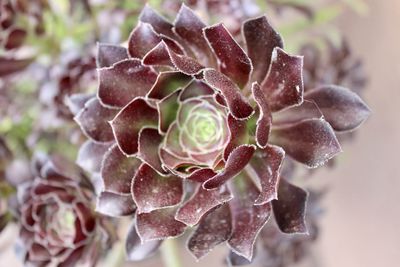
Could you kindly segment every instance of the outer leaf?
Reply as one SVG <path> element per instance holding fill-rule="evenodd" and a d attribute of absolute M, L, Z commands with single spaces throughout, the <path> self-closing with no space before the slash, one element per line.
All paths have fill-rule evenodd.
<path fill-rule="evenodd" d="M 277 46 L 273 51 L 271 61 L 271 65 L 268 73 L 264 81 L 261 86 L 265 96 L 267 98 L 270 108 L 274 112 L 293 106 L 301 104 L 303 100 L 303 79 L 302 75 L 303 63 L 303 57 L 289 55 Z"/>
<path fill-rule="evenodd" d="M 212 190 L 207 190 L 203 188 L 200 184 L 196 191 L 191 198 L 180 207 L 177 212 L 175 219 L 184 223 L 189 226 L 193 226 L 197 224 L 203 216 L 213 209 L 232 199 L 232 196 L 226 186 Z"/>
<path fill-rule="evenodd" d="M 202 186 L 206 189 L 211 189 L 219 187 L 227 181 L 233 178 L 242 171 L 244 167 L 248 164 L 254 153 L 256 149 L 256 147 L 252 145 L 241 145 L 233 150 L 229 156 L 227 161 L 225 167 L 222 172 L 218 173 L 217 175 L 206 181 Z"/>
<path fill-rule="evenodd" d="M 271 58 L 274 48 L 277 47 L 283 48 L 283 41 L 281 37 L 272 27 L 265 16 L 262 16 L 257 18 L 248 20 L 243 24 L 243 32 L 245 40 L 246 40 L 248 55 L 250 58 L 253 66 L 252 81 L 257 81 L 255 82 L 261 83 L 264 79 L 269 69 L 271 61 Z"/>
<path fill-rule="evenodd" d="M 99 69 L 99 84 L 98 97 L 103 104 L 115 107 L 123 107 L 136 97 L 145 96 L 151 88 L 158 77 L 151 68 L 142 65 L 140 60 L 136 59 L 127 59 L 119 62 L 109 68 L 105 68 Z"/>
<path fill-rule="evenodd" d="M 156 172 L 147 164 L 142 164 L 135 176 L 132 183 L 132 194 L 138 209 L 139 214 L 142 213 L 147 213 L 162 208 L 174 206 L 181 202 L 183 195 L 183 186 L 181 178 L 174 176 L 165 177 L 160 175 Z"/>
<path fill-rule="evenodd" d="M 27 34 L 26 30 L 20 28 L 14 27 L 16 28 L 8 29 L 8 34 L 5 44 L 4 42 L 4 47 L 6 50 L 18 48 L 23 44 L 26 38 Z"/>
<path fill-rule="evenodd" d="M 244 257 L 237 254 L 233 251 L 231 250 L 228 255 L 227 258 L 228 267 L 237 266 L 244 266 L 248 265 L 252 263 L 252 261 L 250 261 Z M 256 247 L 254 250 L 254 255 L 256 251 Z"/>
<path fill-rule="evenodd" d="M 272 115 L 268 104 L 266 98 L 263 93 L 260 87 L 257 83 L 253 83 L 252 88 L 253 97 L 257 103 L 259 110 L 260 115 L 257 121 L 256 132 L 256 142 L 259 147 L 264 148 L 267 146 L 272 124 Z"/>
<path fill-rule="evenodd" d="M 228 205 L 226 204 L 211 212 L 202 219 L 198 227 L 191 236 L 188 241 L 188 246 L 189 250 L 198 260 L 207 254 L 216 246 L 227 240 L 230 236 L 232 227 L 231 222 L 231 213 Z"/>
<path fill-rule="evenodd" d="M 331 126 L 324 119 L 309 119 L 287 126 L 278 127 L 273 129 L 271 137 L 271 142 L 283 148 L 288 155 L 311 168 L 314 168 L 322 165 L 341 151 L 340 145 Z"/>
<path fill-rule="evenodd" d="M 128 54 L 127 49 L 121 46 L 109 44 L 99 43 L 97 45 L 97 55 L 96 59 L 97 63 L 97 67 L 101 68 L 105 67 L 109 67 L 118 62 L 126 59 L 129 57 Z"/>
<path fill-rule="evenodd" d="M 92 94 L 87 94 L 81 93 L 83 94 L 74 94 L 66 98 L 65 103 L 68 107 L 71 113 L 75 116 L 84 108 L 86 102 L 94 97 L 94 95 Z"/>
<path fill-rule="evenodd" d="M 161 174 L 166 174 L 162 167 L 159 155 L 159 148 L 161 144 L 163 137 L 159 134 L 157 129 L 147 128 L 143 128 L 139 135 L 139 142 L 138 153 L 137 157 L 139 158 L 153 168 L 153 169 Z"/>
<path fill-rule="evenodd" d="M 139 21 L 151 24 L 155 31 L 160 34 L 163 34 L 171 38 L 177 37 L 176 36 L 172 30 L 173 25 L 170 23 L 153 9 L 148 5 L 146 4 L 144 8 L 142 10 L 139 16 Z"/>
<path fill-rule="evenodd" d="M 100 213 L 108 216 L 115 217 L 126 216 L 134 214 L 136 207 L 131 196 L 132 195 L 125 195 L 115 194 L 110 192 L 102 192 L 98 198 L 97 206 L 96 207 L 96 211 Z"/>
<path fill-rule="evenodd" d="M 185 74 L 190 75 L 194 75 L 199 73 L 204 67 L 199 63 L 195 60 L 188 56 L 182 55 L 179 54 L 175 52 L 167 46 L 166 47 L 167 51 L 174 66 L 180 71 Z"/>
<path fill-rule="evenodd" d="M 117 145 L 114 145 L 105 155 L 102 163 L 101 174 L 103 181 L 105 190 L 111 192 L 118 194 L 130 194 L 131 190 L 131 186 L 132 180 L 141 164 L 141 161 L 135 157 L 127 157 L 122 153 Z"/>
<path fill-rule="evenodd" d="M 254 202 L 258 197 L 260 193 L 256 186 L 246 172 L 241 172 L 235 180 L 231 188 L 234 198 L 229 203 L 232 215 L 233 225 L 232 235 L 228 241 L 228 243 L 232 250 L 237 254 L 244 257 L 250 261 L 252 260 L 254 243 L 259 232 L 269 219 L 271 214 L 271 205 L 268 203 L 261 205 L 254 205 Z"/>
<path fill-rule="evenodd" d="M 130 34 L 128 42 L 128 50 L 131 57 L 136 58 L 142 58 L 162 40 L 150 24 L 139 21 L 137 25 Z"/>
<path fill-rule="evenodd" d="M 206 83 L 210 86 L 221 92 L 224 97 L 231 112 L 234 117 L 240 119 L 245 119 L 252 115 L 253 109 L 247 100 L 242 94 L 237 86 L 228 78 L 217 71 L 212 69 L 205 69 L 204 72 L 204 78 Z"/>
<path fill-rule="evenodd" d="M 196 80 L 192 80 L 182 91 L 182 92 L 179 97 L 179 101 L 184 101 L 191 98 L 195 98 L 201 96 L 211 95 L 215 93 L 213 89 L 203 82 Z"/>
<path fill-rule="evenodd" d="M 283 162 L 285 153 L 283 149 L 279 147 L 275 146 L 268 145 L 265 149 L 257 150 L 250 162 L 249 166 L 255 173 L 258 177 L 261 187 L 261 191 L 258 197 L 255 202 L 256 205 L 261 205 L 269 202 L 277 198 L 278 186 L 280 170 Z"/>
<path fill-rule="evenodd" d="M 86 102 L 84 108 L 79 112 L 75 118 L 75 120 L 80 126 L 83 132 L 90 138 L 95 141 L 100 142 L 108 142 L 113 140 L 113 133 L 108 121 L 113 119 L 116 114 L 117 114 L 118 110 L 104 107 L 96 97 Z"/>
<path fill-rule="evenodd" d="M 311 119 L 323 119 L 323 115 L 321 111 L 316 104 L 312 101 L 305 100 L 301 105 L 289 108 L 273 114 L 273 122 L 274 126 L 287 125 L 300 122 L 301 121 Z"/>
<path fill-rule="evenodd" d="M 154 240 L 160 240 L 181 235 L 185 231 L 186 225 L 174 219 L 176 208 L 166 208 L 164 209 L 155 210 L 150 213 L 142 213 L 137 215 L 136 219 L 136 223 L 137 231 L 143 243 L 144 242 Z"/>
<path fill-rule="evenodd" d="M 214 55 L 203 34 L 203 30 L 206 26 L 196 14 L 189 8 L 183 3 L 181 6 L 174 23 L 174 27 L 175 31 L 187 44 L 194 52 L 197 58 L 200 62 L 206 66 L 215 66 L 216 60 Z"/>
<path fill-rule="evenodd" d="M 308 194 L 302 189 L 289 183 L 285 179 L 281 179 L 280 182 L 278 194 L 278 200 L 273 200 L 273 209 L 275 218 L 278 225 L 281 231 L 285 233 L 307 233 L 307 229 L 305 219 L 306 205 Z"/>
<path fill-rule="evenodd" d="M 127 259 L 131 261 L 140 261 L 145 259 L 153 255 L 160 246 L 162 242 L 162 241 L 158 240 L 150 241 L 142 243 L 136 229 L 135 224 L 132 224 L 129 229 L 125 245 L 126 255 L 127 255 Z"/>
<path fill-rule="evenodd" d="M 89 172 L 99 172 L 101 168 L 102 160 L 104 155 L 108 150 L 112 144 L 110 143 L 96 143 L 90 140 L 87 140 L 80 148 L 78 154 L 76 162 L 80 167 Z"/>
<path fill-rule="evenodd" d="M 125 154 L 130 155 L 135 154 L 138 150 L 138 141 L 139 133 L 142 128 L 149 127 L 157 127 L 158 123 L 158 113 L 156 109 L 152 107 L 147 103 L 145 99 L 141 98 L 136 98 L 121 110 L 110 123 L 114 133 L 115 138 L 120 148 Z"/>
<path fill-rule="evenodd" d="M 234 39 L 226 28 L 223 24 L 218 24 L 204 29 L 204 34 L 208 41 L 210 45 L 213 49 L 218 59 L 220 64 L 220 71 L 230 78 L 242 89 L 247 83 L 249 79 L 252 68 L 251 61 L 243 50 Z"/>
<path fill-rule="evenodd" d="M 355 129 L 363 123 L 367 119 L 371 112 L 367 105 L 362 100 L 358 95 L 345 88 L 337 86 L 331 85 L 318 88 L 307 92 L 304 98 L 312 100 L 316 103 L 324 115 L 325 118 L 336 131 L 347 131 Z"/>

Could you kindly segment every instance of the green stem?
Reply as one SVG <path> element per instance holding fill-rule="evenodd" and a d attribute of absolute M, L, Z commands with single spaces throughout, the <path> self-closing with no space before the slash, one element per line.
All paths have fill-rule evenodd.
<path fill-rule="evenodd" d="M 161 251 L 162 259 L 164 263 L 165 267 L 181 267 L 183 266 L 180 261 L 180 258 L 178 250 L 178 245 L 176 241 L 176 239 L 168 239 L 163 242 L 161 249 Z"/>

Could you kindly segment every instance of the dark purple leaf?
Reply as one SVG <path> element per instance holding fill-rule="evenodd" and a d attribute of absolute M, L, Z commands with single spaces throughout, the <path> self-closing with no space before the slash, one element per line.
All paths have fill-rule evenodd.
<path fill-rule="evenodd" d="M 128 50 L 131 57 L 136 58 L 142 58 L 162 40 L 150 24 L 139 21 L 137 25 L 130 34 L 128 42 Z"/>
<path fill-rule="evenodd" d="M 205 182 L 202 186 L 206 189 L 211 189 L 219 187 L 227 181 L 233 178 L 242 171 L 244 167 L 248 164 L 254 153 L 256 149 L 256 147 L 252 145 L 241 145 L 233 150 L 230 154 L 226 162 L 225 167 L 222 171 L 215 176 Z"/>
<path fill-rule="evenodd" d="M 33 61 L 33 58 L 25 59 L 20 59 L 8 58 L 0 56 L 0 77 L 8 75 L 17 72 L 21 71 L 31 64 L 30 63 Z"/>
<path fill-rule="evenodd" d="M 293 106 L 301 104 L 303 100 L 303 79 L 302 75 L 303 63 L 303 57 L 290 55 L 280 48 L 276 47 L 273 51 L 271 59 L 271 65 L 268 73 L 261 87 L 272 111 L 274 112 Z"/>
<path fill-rule="evenodd" d="M 153 168 L 153 169 L 161 174 L 166 174 L 162 167 L 159 155 L 159 148 L 162 141 L 163 137 L 159 134 L 157 129 L 145 128 L 140 131 L 139 137 L 139 141 L 138 152 L 137 157 L 139 158 Z"/>
<path fill-rule="evenodd" d="M 247 83 L 249 79 L 252 68 L 251 61 L 243 50 L 230 34 L 223 24 L 218 24 L 204 29 L 204 34 L 208 41 L 210 45 L 213 49 L 219 61 L 219 66 L 222 73 L 226 75 L 236 83 L 238 87 L 243 88 Z"/>
<path fill-rule="evenodd" d="M 147 213 L 162 208 L 174 206 L 180 203 L 183 196 L 183 186 L 182 179 L 176 176 L 161 176 L 148 165 L 146 164 L 142 164 L 135 176 L 132 183 L 132 192 L 133 198 L 138 208 L 138 213 Z"/>
<path fill-rule="evenodd" d="M 247 46 L 248 55 L 251 60 L 253 66 L 252 81 L 255 81 L 261 84 L 263 81 L 268 71 L 270 66 L 272 53 L 275 47 L 283 48 L 283 41 L 281 37 L 272 27 L 265 16 L 262 16 L 257 18 L 248 20 L 243 24 L 243 32 L 244 36 Z"/>
<path fill-rule="evenodd" d="M 91 172 L 98 172 L 100 171 L 103 158 L 104 155 L 108 150 L 113 143 L 96 143 L 88 139 L 80 148 L 78 154 L 76 162 L 82 168 L 86 171 Z"/>
<path fill-rule="evenodd" d="M 135 154 L 138 150 L 138 143 L 139 133 L 142 128 L 151 127 L 157 127 L 158 123 L 158 113 L 156 109 L 152 107 L 147 103 L 145 99 L 141 98 L 137 98 L 131 102 L 120 111 L 111 122 L 111 126 L 113 130 L 115 138 L 120 148 L 125 154 L 130 155 Z"/>
<path fill-rule="evenodd" d="M 149 67 L 142 65 L 140 60 L 136 59 L 127 59 L 119 62 L 109 68 L 105 68 L 99 69 L 99 84 L 98 97 L 103 104 L 115 107 L 123 107 L 136 97 L 145 96 L 153 85 L 157 78 L 157 74 Z"/>
<path fill-rule="evenodd" d="M 252 115 L 254 111 L 246 98 L 242 94 L 239 88 L 228 78 L 217 71 L 212 69 L 205 69 L 204 72 L 204 78 L 206 83 L 218 91 L 222 93 L 232 114 L 236 118 L 241 119 L 245 119 Z"/>
<path fill-rule="evenodd" d="M 126 48 L 123 47 L 118 45 L 106 44 L 102 43 L 98 43 L 97 48 L 97 55 L 96 59 L 97 63 L 97 67 L 101 68 L 106 67 L 110 67 L 114 64 L 118 62 L 129 58 L 129 56 Z"/>
<path fill-rule="evenodd" d="M 184 223 L 189 226 L 193 226 L 197 224 L 209 211 L 213 209 L 232 199 L 232 196 L 226 186 L 222 186 L 218 188 L 211 190 L 207 190 L 203 188 L 199 185 L 196 191 L 191 198 L 187 201 L 178 209 L 175 219 Z"/>
<path fill-rule="evenodd" d="M 256 151 L 254 155 L 249 164 L 249 166 L 254 172 L 256 174 L 261 186 L 261 192 L 255 202 L 256 205 L 261 205 L 269 202 L 277 198 L 277 197 L 280 169 L 282 165 L 284 159 L 285 153 L 283 149 L 275 146 L 267 145 L 266 149 L 260 149 Z"/>
<path fill-rule="evenodd" d="M 162 242 L 162 241 L 159 240 L 149 241 L 142 243 L 142 242 L 138 234 L 136 229 L 135 224 L 132 224 L 128 230 L 128 234 L 126 240 L 125 247 L 127 258 L 130 261 L 140 261 L 145 259 L 153 255 L 160 246 Z"/>
<path fill-rule="evenodd" d="M 115 217 L 126 216 L 134 214 L 136 207 L 131 195 L 130 194 L 126 195 L 116 194 L 106 191 L 101 193 L 98 199 L 96 207 L 96 211 L 100 213 L 108 216 Z"/>
<path fill-rule="evenodd" d="M 367 119 L 371 112 L 368 107 L 358 95 L 348 89 L 337 86 L 331 85 L 329 86 L 324 86 L 307 92 L 304 98 L 314 101 L 322 112 L 325 118 L 336 131 L 347 131 L 355 129 L 363 123 Z"/>
<path fill-rule="evenodd" d="M 122 153 L 117 145 L 114 145 L 104 156 L 101 169 L 101 174 L 103 181 L 105 190 L 111 192 L 119 194 L 130 194 L 131 190 L 131 185 L 133 178 L 136 174 L 137 170 L 141 164 L 141 161 L 135 157 L 128 157 Z"/>
<path fill-rule="evenodd" d="M 291 184 L 284 179 L 280 179 L 278 194 L 278 200 L 274 200 L 272 205 L 274 213 L 275 219 L 281 231 L 285 233 L 308 233 L 305 220 L 306 204 L 308 195 L 307 192 L 300 188 Z"/>
<path fill-rule="evenodd" d="M 264 148 L 267 146 L 272 124 L 272 115 L 268 104 L 265 96 L 262 91 L 260 87 L 257 83 L 253 83 L 252 90 L 253 96 L 258 106 L 260 115 L 257 121 L 256 130 L 256 142 L 259 147 Z"/>
<path fill-rule="evenodd" d="M 100 142 L 108 142 L 114 140 L 112 129 L 109 124 L 109 121 L 113 119 L 116 114 L 117 114 L 118 110 L 105 107 L 100 102 L 96 97 L 86 102 L 84 108 L 76 115 L 75 120 L 80 126 L 83 132 L 90 138 L 95 141 Z"/>
<path fill-rule="evenodd" d="M 170 125 L 175 121 L 178 111 L 179 106 L 179 102 L 178 100 L 181 90 L 177 90 L 166 97 L 157 103 L 157 107 L 159 115 L 159 131 L 162 133 L 166 133 Z"/>
<path fill-rule="evenodd" d="M 191 77 L 180 72 L 174 71 L 168 72 L 162 72 L 158 75 L 157 79 L 147 96 L 150 98 L 158 99 L 162 99 L 166 97 L 180 88 L 183 87 L 193 79 Z"/>
<path fill-rule="evenodd" d="M 188 244 L 189 251 L 197 258 L 195 259 L 199 259 L 207 254 L 216 246 L 229 239 L 231 232 L 232 227 L 231 222 L 231 213 L 228 205 L 226 204 L 213 211 L 208 214 L 201 220 L 199 225 L 192 235 L 189 239 Z"/>
<path fill-rule="evenodd" d="M 333 130 L 329 123 L 322 119 L 309 119 L 287 126 L 277 127 L 273 129 L 271 136 L 271 143 L 275 144 L 283 148 L 288 155 L 311 168 L 319 167 L 336 155 L 341 152 L 341 148 Z"/>
<path fill-rule="evenodd" d="M 165 208 L 163 209 L 155 210 L 150 213 L 142 213 L 137 215 L 136 220 L 137 231 L 143 243 L 144 242 L 154 240 L 160 240 L 181 235 L 186 230 L 186 225 L 181 222 L 177 221 L 174 217 L 176 212 L 176 208 Z"/>

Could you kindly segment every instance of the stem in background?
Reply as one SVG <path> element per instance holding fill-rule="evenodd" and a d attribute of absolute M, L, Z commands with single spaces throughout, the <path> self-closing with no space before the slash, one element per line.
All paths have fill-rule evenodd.
<path fill-rule="evenodd" d="M 161 253 L 163 262 L 165 267 L 181 267 L 183 266 L 180 261 L 180 257 L 178 251 L 178 246 L 176 240 L 177 239 L 166 239 L 161 247 Z"/>

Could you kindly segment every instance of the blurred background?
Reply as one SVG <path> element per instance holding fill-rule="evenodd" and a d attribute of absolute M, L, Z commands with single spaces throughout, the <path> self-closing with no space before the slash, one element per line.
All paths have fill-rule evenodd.
<path fill-rule="evenodd" d="M 400 212 L 399 208 L 400 198 L 400 168 L 398 151 L 400 147 L 400 123 L 398 107 L 400 100 L 400 0 L 332 1 L 304 1 L 313 8 L 330 6 L 329 12 L 319 14 L 320 23 L 315 26 L 306 26 L 305 21 L 283 27 L 284 34 L 289 37 L 284 41 L 292 52 L 298 49 L 300 45 L 290 45 L 291 41 L 301 43 L 305 37 L 312 38 L 319 31 L 327 31 L 330 38 L 337 41 L 339 35 L 343 35 L 351 48 L 352 55 L 362 60 L 368 80 L 366 88 L 362 92 L 362 96 L 373 112 L 369 119 L 350 141 L 343 145 L 344 152 L 338 156 L 333 168 L 326 168 L 315 173 L 309 179 L 304 178 L 305 184 L 315 184 L 327 190 L 320 204 L 324 213 L 319 218 L 320 231 L 317 241 L 312 244 L 310 255 L 295 266 L 320 267 L 353 267 L 398 266 L 400 249 Z M 0 236 L 0 259 L 9 266 L 22 266 L 15 256 L 12 241 L 16 238 L 17 228 L 11 224 Z M 226 252 L 226 247 L 222 245 L 197 264 L 183 247 L 179 253 L 184 259 L 184 266 L 226 266 L 222 260 Z M 273 19 L 273 24 L 280 28 L 282 22 L 292 18 L 293 12 L 285 13 L 279 16 L 268 7 L 264 12 Z M 132 28 L 136 19 L 129 19 L 128 26 L 118 16 L 108 23 L 117 28 Z M 156 257 L 141 263 L 128 263 L 124 266 L 161 266 L 160 257 Z M 116 42 L 123 41 L 126 34 L 109 28 L 107 38 Z M 68 38 L 64 38 L 62 48 L 77 46 Z M 80 38 L 84 38 L 85 28 L 73 33 Z M 313 34 L 309 35 L 302 34 L 305 27 L 310 27 Z M 106 26 L 100 25 L 97 29 L 101 35 L 101 29 Z M 347 2 L 346 9 L 341 2 Z M 49 58 L 43 58 L 44 63 Z"/>

